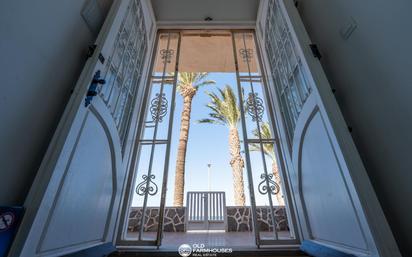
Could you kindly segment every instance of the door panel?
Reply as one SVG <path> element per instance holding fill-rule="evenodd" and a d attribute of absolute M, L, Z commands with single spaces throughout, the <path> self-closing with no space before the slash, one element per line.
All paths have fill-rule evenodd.
<path fill-rule="evenodd" d="M 105 240 L 105 232 L 108 228 L 113 202 L 115 195 L 116 181 L 115 177 L 117 173 L 115 162 L 115 149 L 112 148 L 105 130 L 101 123 L 91 111 L 87 115 L 81 130 L 79 134 L 79 138 L 72 150 L 71 157 L 64 175 L 65 176 L 55 201 L 55 206 L 51 208 L 48 221 L 43 232 L 43 238 L 40 249 L 43 252 L 64 247 L 71 244 L 80 245 L 86 242 L 100 242 Z M 88 160 L 101 160 L 98 162 L 92 162 Z"/>
<path fill-rule="evenodd" d="M 288 173 L 286 177 L 291 187 L 293 204 L 297 211 L 301 237 L 306 240 L 310 240 L 357 255 L 368 256 L 400 256 L 397 246 L 369 180 L 366 172 L 329 85 L 318 60 L 314 58 L 309 46 L 311 43 L 298 14 L 292 0 L 265 0 L 261 2 L 257 26 L 260 46 L 264 55 L 265 67 L 268 71 L 273 105 L 282 152 Z"/>
<path fill-rule="evenodd" d="M 323 122 L 321 115 L 319 111 L 315 111 L 307 124 L 306 130 L 302 133 L 300 155 L 300 192 L 304 209 L 306 213 L 309 225 L 309 230 L 312 237 L 317 240 L 325 241 L 348 246 L 366 251 L 368 247 L 357 213 L 355 209 L 343 175 L 343 168 L 340 164 L 336 156 L 335 150 Z"/>
<path fill-rule="evenodd" d="M 9 256 L 59 256 L 113 241 L 115 232 L 115 227 L 120 207 L 120 201 L 124 186 L 126 165 L 123 161 L 123 149 L 130 119 L 132 104 L 141 87 L 139 85 L 142 75 L 144 55 L 147 50 L 147 37 L 144 27 L 141 1 L 136 0 L 119 0 L 114 2 L 97 40 L 93 56 L 89 58 L 79 79 L 36 177 L 25 204 L 27 210 Z M 98 80 L 105 80 L 105 84 L 97 83 L 96 92 L 88 106 L 85 101 L 87 93 Z M 122 64 L 115 69 L 115 77 L 106 71 L 113 66 L 115 53 L 120 58 Z M 113 91 L 117 89 L 126 97 L 116 96 L 104 93 Z M 118 39 L 127 33 L 127 40 L 122 41 L 123 47 Z M 107 101 L 107 96 L 114 101 Z M 113 78 L 117 83 L 111 83 Z"/>
<path fill-rule="evenodd" d="M 332 129 L 324 109 L 318 97 L 316 87 L 304 104 L 296 123 L 290 155 L 293 167 L 291 173 L 294 179 L 290 182 L 294 188 L 295 193 L 299 195 L 300 215 L 301 222 L 306 225 L 303 234 L 304 239 L 309 239 L 356 254 L 365 254 L 369 256 L 379 256 L 370 228 L 366 220 L 359 198 L 358 193 L 355 189 L 348 167 L 340 147 L 337 142 L 335 133 Z"/>

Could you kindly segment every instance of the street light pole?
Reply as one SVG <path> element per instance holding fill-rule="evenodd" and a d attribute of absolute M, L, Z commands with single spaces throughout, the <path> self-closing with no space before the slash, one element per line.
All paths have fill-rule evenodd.
<path fill-rule="evenodd" d="M 211 191 L 211 164 L 209 164 L 211 163 L 207 164 L 208 168 L 208 190 Z"/>

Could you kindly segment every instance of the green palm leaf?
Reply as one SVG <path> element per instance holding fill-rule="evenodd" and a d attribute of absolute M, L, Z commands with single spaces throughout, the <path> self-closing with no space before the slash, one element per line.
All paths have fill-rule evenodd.
<path fill-rule="evenodd" d="M 180 72 L 178 73 L 177 84 L 177 89 L 180 93 L 184 87 L 191 87 L 197 90 L 201 87 L 208 85 L 216 84 L 215 83 L 215 81 L 211 80 L 205 80 L 206 78 L 209 74 L 208 72 Z"/>
<path fill-rule="evenodd" d="M 269 124 L 266 122 L 261 124 L 260 129 L 261 138 L 264 139 L 273 139 L 270 128 Z M 273 160 L 277 159 L 276 158 L 274 150 L 274 143 L 263 143 L 263 150 L 264 154 L 268 156 Z M 250 150 L 253 151 L 261 151 L 261 148 L 259 143 L 254 143 L 250 145 Z M 253 130 L 253 135 L 257 138 L 259 138 L 259 134 L 258 129 L 254 129 L 256 130 Z"/>
<path fill-rule="evenodd" d="M 218 89 L 218 93 L 210 92 L 205 92 L 210 98 L 210 102 L 205 106 L 212 111 L 208 114 L 209 118 L 199 120 L 198 123 L 208 123 L 213 124 L 226 125 L 232 128 L 237 127 L 237 125 L 240 120 L 240 111 L 235 93 L 233 91 L 232 86 L 227 85 L 222 89 Z"/>

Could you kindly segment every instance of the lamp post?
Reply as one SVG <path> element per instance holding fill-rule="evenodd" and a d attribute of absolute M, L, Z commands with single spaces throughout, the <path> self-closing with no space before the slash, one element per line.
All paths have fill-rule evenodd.
<path fill-rule="evenodd" d="M 208 191 L 211 191 L 211 171 L 210 173 L 211 169 L 211 164 L 209 164 L 211 163 L 207 164 L 208 170 Z"/>

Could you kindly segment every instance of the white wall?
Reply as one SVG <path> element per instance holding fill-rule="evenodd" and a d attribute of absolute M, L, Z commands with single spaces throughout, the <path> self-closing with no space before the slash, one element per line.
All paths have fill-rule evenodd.
<path fill-rule="evenodd" d="M 412 2 L 406 1 L 367 0 L 363 1 L 349 0 L 336 0 L 332 1 L 312 0 L 308 1 L 300 0 L 299 10 L 313 42 L 317 43 L 323 56 L 321 62 L 333 87 L 337 90 L 336 96 L 347 122 L 353 129 L 352 135 L 359 150 L 383 208 L 401 250 L 405 256 L 412 256 L 412 240 L 409 234 L 412 229 L 412 133 L 412 28 L 412 17 L 410 13 Z M 358 26 L 350 38 L 345 40 L 340 36 L 339 29 L 349 21 L 352 15 Z"/>
<path fill-rule="evenodd" d="M 206 0 L 208 1 L 200 0 L 151 0 L 155 14 L 157 22 L 161 23 L 170 22 L 176 22 L 180 23 L 189 22 L 203 22 L 206 17 L 212 17 L 214 22 L 255 22 L 256 18 L 259 1 L 255 0 Z"/>
<path fill-rule="evenodd" d="M 22 205 L 25 198 L 65 106 L 70 96 L 70 90 L 74 86 L 85 61 L 85 55 L 89 44 L 93 43 L 95 37 L 90 31 L 81 16 L 81 11 L 86 0 L 79 1 L 63 0 L 58 1 L 48 0 L 35 1 L 7 0 L 0 3 L 0 71 L 1 77 L 0 112 L 0 205 Z"/>

